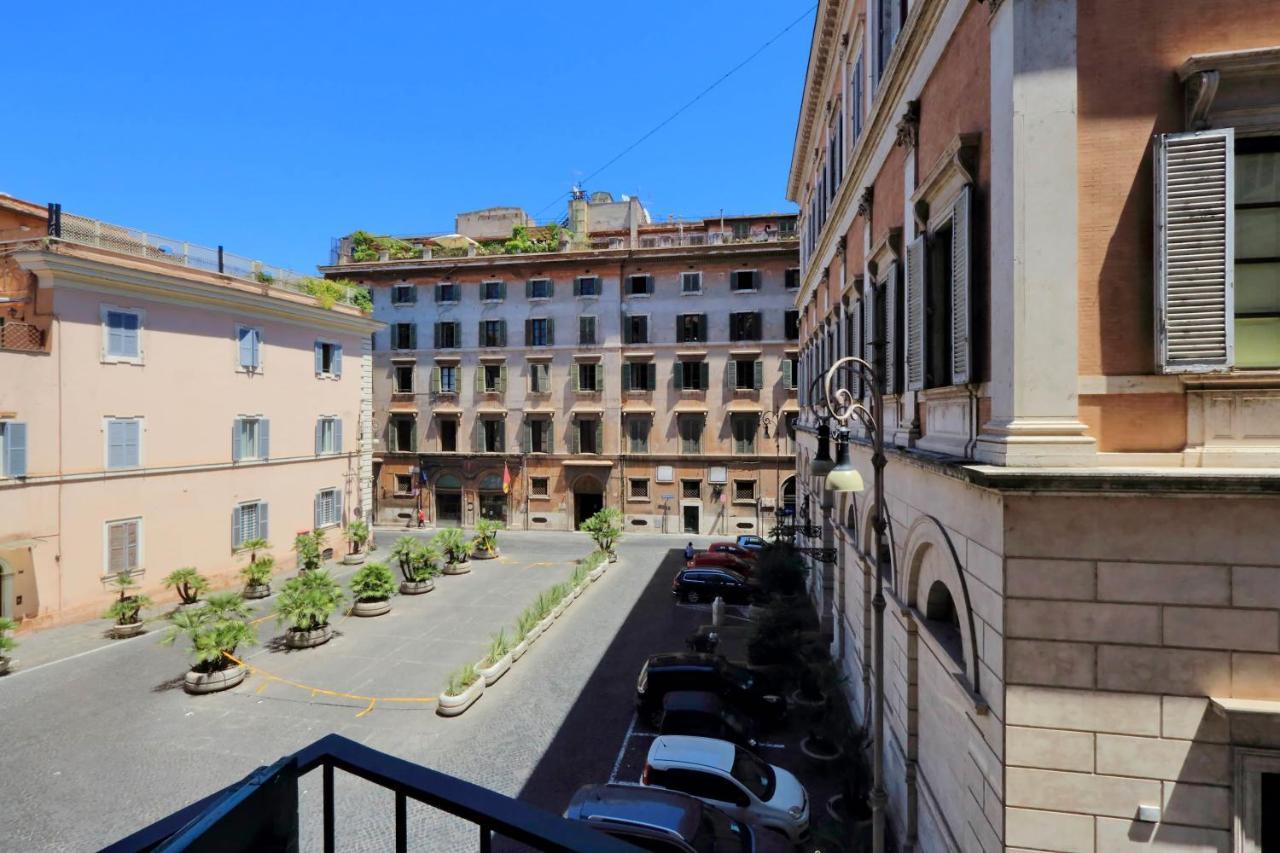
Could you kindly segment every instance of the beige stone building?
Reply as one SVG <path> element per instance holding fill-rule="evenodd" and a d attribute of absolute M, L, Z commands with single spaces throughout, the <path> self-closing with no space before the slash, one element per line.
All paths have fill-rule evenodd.
<path fill-rule="evenodd" d="M 863 355 L 878 367 L 886 396 L 887 486 L 892 567 L 885 579 L 885 753 L 891 827 L 901 850 L 1280 850 L 1280 381 L 1280 14 L 1268 0 L 1171 3 L 1154 0 L 821 0 L 818 6 L 787 192 L 801 207 L 801 405 L 812 379 L 845 354 Z M 831 495 L 810 472 L 815 439 L 801 435 L 798 504 L 841 558 L 813 588 L 834 626 L 834 649 L 850 676 L 852 707 L 865 724 L 874 683 L 872 530 L 868 495 Z M 864 429 L 857 427 L 851 454 L 868 485 L 872 474 Z"/>
<path fill-rule="evenodd" d="M 488 517 L 520 529 L 571 529 L 604 505 L 623 510 L 627 530 L 735 534 L 768 531 L 778 505 L 794 498 L 794 449 L 784 427 L 795 411 L 797 316 L 792 308 L 798 276 L 794 215 L 769 215 L 653 224 L 638 200 L 596 195 L 571 200 L 567 229 L 531 229 L 539 245 L 517 255 L 491 236 L 496 228 L 528 227 L 523 210 L 503 208 L 459 215 L 459 234 L 409 238 L 383 255 L 357 262 L 358 249 L 348 238 L 329 274 L 355 279 L 373 288 L 375 317 L 388 325 L 374 340 L 375 514 L 382 524 L 411 524 L 420 509 L 430 525 L 469 525 Z"/>

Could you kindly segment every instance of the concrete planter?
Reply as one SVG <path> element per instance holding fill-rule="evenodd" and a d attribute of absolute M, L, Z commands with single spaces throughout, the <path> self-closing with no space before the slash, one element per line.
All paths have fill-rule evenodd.
<path fill-rule="evenodd" d="M 485 688 L 485 682 L 483 678 L 479 678 L 459 695 L 443 693 L 438 697 L 437 714 L 446 717 L 453 717 L 461 714 L 477 701 L 483 693 Z"/>
<path fill-rule="evenodd" d="M 571 599 L 566 598 L 554 607 L 551 613 L 552 619 L 558 619 L 564 612 L 567 608 Z"/>
<path fill-rule="evenodd" d="M 611 551 L 608 555 L 608 563 L 613 563 L 617 562 L 618 558 L 617 553 Z"/>
<path fill-rule="evenodd" d="M 4 657 L 0 657 L 0 675 L 3 675 L 9 672 L 12 662 L 10 658 Z"/>
<path fill-rule="evenodd" d="M 409 581 L 402 581 L 399 588 L 401 594 L 406 595 L 417 595 L 424 594 L 433 590 L 435 586 L 434 579 L 426 579 L 428 580 L 415 582 Z"/>
<path fill-rule="evenodd" d="M 492 685 L 500 679 L 510 668 L 513 661 L 512 653 L 510 652 L 503 656 L 491 666 L 485 667 L 477 666 L 477 670 L 484 682 L 486 687 Z"/>
<path fill-rule="evenodd" d="M 583 593 L 584 586 L 575 586 L 570 594 L 570 600 L 575 600 Z"/>
<path fill-rule="evenodd" d="M 242 592 L 242 597 L 246 600 L 255 600 L 268 597 L 271 593 L 271 587 L 269 583 L 267 584 L 254 584 L 246 585 Z"/>
<path fill-rule="evenodd" d="M 139 620 L 138 622 L 123 625 L 119 624 L 112 626 L 111 631 L 111 636 L 116 639 L 124 639 L 138 636 L 144 632 L 146 624 Z"/>
<path fill-rule="evenodd" d="M 367 555 L 363 552 L 350 554 L 343 557 L 342 562 L 345 565 L 359 565 L 364 563 Z"/>
<path fill-rule="evenodd" d="M 391 608 L 391 603 L 389 599 L 377 601 L 357 601 L 352 605 L 351 612 L 352 615 L 362 617 L 370 617 L 379 616 L 388 613 Z"/>
<path fill-rule="evenodd" d="M 457 563 L 446 563 L 443 569 L 443 574 L 448 575 L 459 575 L 469 573 L 471 570 L 470 560 Z"/>
<path fill-rule="evenodd" d="M 790 703 L 800 707 L 815 708 L 822 707 L 826 702 L 826 698 L 825 694 L 820 697 L 808 697 L 803 693 L 801 689 L 797 688 L 790 693 L 788 697 Z"/>
<path fill-rule="evenodd" d="M 486 551 L 476 550 L 471 553 L 471 558 L 474 559 L 485 560 L 494 559 L 500 556 L 500 550 L 496 547 L 491 551 Z"/>
<path fill-rule="evenodd" d="M 529 648 L 530 641 L 527 637 L 515 646 L 510 653 L 510 656 L 513 663 L 521 658 Z"/>
<path fill-rule="evenodd" d="M 597 581 L 605 572 L 607 568 L 607 563 L 602 563 L 597 568 L 588 573 L 588 579 L 592 582 Z"/>
<path fill-rule="evenodd" d="M 206 673 L 188 671 L 185 676 L 183 686 L 185 691 L 190 694 L 199 695 L 217 692 L 230 689 L 240 684 L 246 678 L 248 671 L 244 665 L 236 665 L 222 670 Z"/>
<path fill-rule="evenodd" d="M 328 642 L 332 636 L 332 627 L 326 624 L 314 630 L 304 631 L 291 628 L 286 631 L 285 638 L 286 647 L 294 649 L 312 648 Z"/>
<path fill-rule="evenodd" d="M 800 747 L 805 756 L 820 767 L 828 767 L 843 757 L 844 751 L 840 745 L 827 743 L 817 739 L 810 735 L 802 739 Z"/>
<path fill-rule="evenodd" d="M 554 610 L 553 613 L 538 623 L 538 631 L 539 635 L 547 631 L 555 621 Z"/>
<path fill-rule="evenodd" d="M 540 637 L 544 630 L 541 623 L 537 623 L 530 631 L 525 640 L 526 646 L 531 645 Z"/>

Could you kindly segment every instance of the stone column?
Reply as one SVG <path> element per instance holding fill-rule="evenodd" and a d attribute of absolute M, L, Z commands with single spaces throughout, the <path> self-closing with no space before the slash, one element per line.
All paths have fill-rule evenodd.
<path fill-rule="evenodd" d="M 1079 419 L 1077 404 L 1078 345 L 1077 318 L 1077 95 L 1076 0 L 1003 0 L 992 17 L 990 41 L 991 131 L 990 252 L 990 371 L 991 417 L 981 430 L 975 453 L 980 461 L 1004 465 L 1053 466 L 1090 464 L 1096 448 Z"/>

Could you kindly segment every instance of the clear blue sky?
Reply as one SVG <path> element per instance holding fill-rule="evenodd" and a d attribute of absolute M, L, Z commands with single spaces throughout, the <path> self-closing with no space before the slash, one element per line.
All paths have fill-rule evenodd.
<path fill-rule="evenodd" d="M 0 135 L 0 191 L 74 212 L 308 271 L 328 259 L 329 238 L 358 228 L 396 234 L 451 230 L 455 211 L 516 204 L 543 219 L 563 216 L 565 193 L 800 16 L 804 19 L 724 83 L 585 187 L 638 195 L 656 217 L 794 209 L 783 197 L 812 26 L 811 0 L 792 2 L 689 0 L 445 3 L 351 2 L 89 3 L 13 3 L 4 14 L 9 57 L 6 133 Z"/>

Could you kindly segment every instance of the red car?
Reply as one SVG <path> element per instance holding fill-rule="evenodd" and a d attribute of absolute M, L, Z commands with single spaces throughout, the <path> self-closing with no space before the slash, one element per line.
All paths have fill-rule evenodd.
<path fill-rule="evenodd" d="M 686 562 L 686 568 L 706 568 L 727 569 L 749 578 L 754 574 L 754 563 L 743 560 L 731 554 L 719 552 L 706 552 L 695 555 L 693 559 Z"/>
<path fill-rule="evenodd" d="M 759 555 L 755 552 L 740 545 L 733 542 L 724 541 L 711 544 L 707 549 L 707 553 L 723 553 L 732 555 L 750 563 L 754 565 L 758 560 Z"/>

